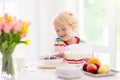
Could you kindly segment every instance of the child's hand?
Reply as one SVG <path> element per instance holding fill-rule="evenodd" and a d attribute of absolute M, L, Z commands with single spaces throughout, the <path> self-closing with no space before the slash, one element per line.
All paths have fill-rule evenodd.
<path fill-rule="evenodd" d="M 54 56 L 64 58 L 65 56 L 66 55 L 62 52 L 58 52 L 60 53 L 54 55 Z"/>
<path fill-rule="evenodd" d="M 90 59 L 91 58 L 84 58 L 84 61 L 88 62 Z"/>

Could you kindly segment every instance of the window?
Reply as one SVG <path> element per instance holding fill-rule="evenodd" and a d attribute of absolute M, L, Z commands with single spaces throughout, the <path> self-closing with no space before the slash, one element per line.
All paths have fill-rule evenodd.
<path fill-rule="evenodd" d="M 106 60 L 106 62 L 102 61 L 105 63 L 109 63 L 109 64 L 111 63 L 113 68 L 114 66 L 115 68 L 116 56 L 116 48 L 115 50 L 116 44 L 115 45 L 116 41 L 116 36 L 115 38 L 116 31 L 115 33 L 116 27 L 116 23 L 115 6 L 115 1 L 113 0 L 80 0 L 79 2 L 80 6 L 79 4 L 79 9 L 80 19 L 81 17 L 83 18 L 79 20 L 83 22 L 82 23 L 80 22 L 79 21 L 80 25 L 80 31 L 81 37 L 85 39 L 85 42 L 86 40 L 88 44 L 89 43 L 93 45 L 94 51 L 94 52 L 100 56 L 101 60 Z M 102 55 L 105 54 L 105 56 Z M 110 5 L 112 6 L 109 6 Z"/>

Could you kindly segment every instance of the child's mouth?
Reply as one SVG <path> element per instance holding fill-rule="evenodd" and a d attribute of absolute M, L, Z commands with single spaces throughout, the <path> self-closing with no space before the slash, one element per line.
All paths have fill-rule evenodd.
<path fill-rule="evenodd" d="M 67 35 L 64 35 L 66 34 L 62 35 L 59 37 L 63 38 Z"/>

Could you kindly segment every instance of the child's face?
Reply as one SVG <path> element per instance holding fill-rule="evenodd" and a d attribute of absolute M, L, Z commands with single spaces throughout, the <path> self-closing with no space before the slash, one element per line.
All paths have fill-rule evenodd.
<path fill-rule="evenodd" d="M 74 32 L 73 28 L 69 25 L 65 25 L 61 26 L 55 26 L 55 30 L 58 37 L 64 41 L 68 41 L 74 36 Z"/>

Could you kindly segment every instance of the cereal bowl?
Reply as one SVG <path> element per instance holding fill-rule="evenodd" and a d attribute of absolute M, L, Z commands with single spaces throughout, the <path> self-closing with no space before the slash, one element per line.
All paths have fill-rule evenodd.
<path fill-rule="evenodd" d="M 47 56 L 43 57 L 40 57 L 39 59 L 39 63 L 43 64 L 44 65 L 56 65 L 64 63 L 63 62 L 63 58 L 58 57 L 54 56 Z"/>

